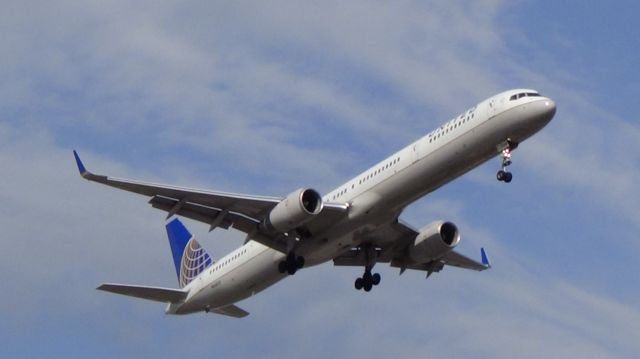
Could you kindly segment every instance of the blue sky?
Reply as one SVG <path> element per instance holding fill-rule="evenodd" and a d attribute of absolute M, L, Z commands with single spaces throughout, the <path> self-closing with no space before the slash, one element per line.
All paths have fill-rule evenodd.
<path fill-rule="evenodd" d="M 640 33 L 635 18 L 640 6 L 633 2 L 486 1 L 316 2 L 153 2 L 95 1 L 83 2 L 7 1 L 0 15 L 0 165 L 3 175 L 0 184 L 0 281 L 5 289 L 0 299 L 0 355 L 24 357 L 174 357 L 178 355 L 206 355 L 220 357 L 280 357 L 287 355 L 357 357 L 631 357 L 640 352 L 640 284 L 637 276 L 640 199 L 635 185 L 640 181 L 640 127 L 636 113 Z M 334 268 L 329 264 L 309 268 L 240 304 L 252 314 L 242 321 L 211 315 L 165 317 L 164 306 L 94 291 L 104 281 L 177 286 L 164 230 L 164 214 L 149 207 L 144 198 L 85 182 L 77 174 L 71 151 L 78 148 L 89 169 L 123 177 L 254 194 L 283 195 L 303 185 L 327 191 L 487 97 L 511 87 L 533 87 L 558 102 L 557 116 L 541 133 L 521 145 L 514 155 L 514 180 L 509 186 L 495 181 L 497 158 L 409 207 L 401 217 L 418 227 L 439 219 L 453 220 L 463 233 L 459 251 L 473 256 L 486 246 L 495 268 L 481 273 L 448 268 L 425 281 L 422 273 L 403 274 L 380 265 L 383 284 L 367 295 L 352 288 L 359 268 Z M 216 258 L 242 243 L 242 234 L 222 231 L 207 232 L 207 226 L 187 220 L 187 225 Z"/>

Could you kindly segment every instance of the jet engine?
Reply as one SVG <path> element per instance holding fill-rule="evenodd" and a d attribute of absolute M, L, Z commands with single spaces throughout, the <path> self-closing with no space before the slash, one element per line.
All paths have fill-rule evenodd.
<path fill-rule="evenodd" d="M 298 189 L 287 196 L 273 208 L 262 224 L 263 228 L 270 232 L 286 233 L 301 226 L 310 220 L 322 210 L 323 206 L 322 198 L 318 192 L 312 189 Z"/>
<path fill-rule="evenodd" d="M 452 222 L 437 221 L 422 228 L 416 237 L 413 244 L 409 249 L 409 257 L 414 261 L 418 263 L 427 263 L 436 259 L 440 258 L 455 247 L 460 242 L 460 236 L 457 228 Z"/>

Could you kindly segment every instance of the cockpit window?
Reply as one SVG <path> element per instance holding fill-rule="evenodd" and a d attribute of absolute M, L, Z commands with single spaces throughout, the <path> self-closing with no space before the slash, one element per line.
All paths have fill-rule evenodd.
<path fill-rule="evenodd" d="M 512 95 L 509 100 L 511 101 L 516 100 L 523 97 L 538 97 L 542 96 L 538 93 L 534 92 L 528 92 L 526 93 L 521 93 Z"/>

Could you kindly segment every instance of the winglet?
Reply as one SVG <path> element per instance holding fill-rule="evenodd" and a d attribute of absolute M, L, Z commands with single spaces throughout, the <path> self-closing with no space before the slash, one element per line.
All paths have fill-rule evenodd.
<path fill-rule="evenodd" d="M 88 172 L 82 162 L 76 150 L 73 150 L 73 152 L 78 169 L 81 175 L 84 177 L 85 174 L 88 173 Z"/>
<path fill-rule="evenodd" d="M 491 268 L 491 264 L 487 255 L 484 248 L 481 248 L 481 256 L 482 264 L 487 268 Z"/>

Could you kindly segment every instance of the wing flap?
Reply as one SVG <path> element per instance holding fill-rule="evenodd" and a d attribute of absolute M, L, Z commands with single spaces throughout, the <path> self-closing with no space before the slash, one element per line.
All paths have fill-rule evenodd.
<path fill-rule="evenodd" d="M 335 266 L 352 266 L 363 267 L 367 265 L 367 260 L 365 252 L 358 248 L 353 248 L 333 259 L 333 261 Z M 376 259 L 376 263 L 385 263 L 390 261 L 381 249 L 376 249 L 375 252 Z"/>
<path fill-rule="evenodd" d="M 182 202 L 176 199 L 159 196 L 153 196 L 149 202 L 154 208 L 169 212 L 172 215 L 178 215 L 209 224 L 212 230 L 219 227 L 227 230 L 231 226 L 245 233 L 250 233 L 256 230 L 256 226 L 260 223 L 257 220 L 243 215 L 239 213 L 233 212 L 219 208 L 215 208 L 189 202 Z"/>
<path fill-rule="evenodd" d="M 109 283 L 105 283 L 96 288 L 96 289 L 117 294 L 166 303 L 177 303 L 183 301 L 187 296 L 187 292 L 181 290 L 168 288 L 132 285 Z"/>

